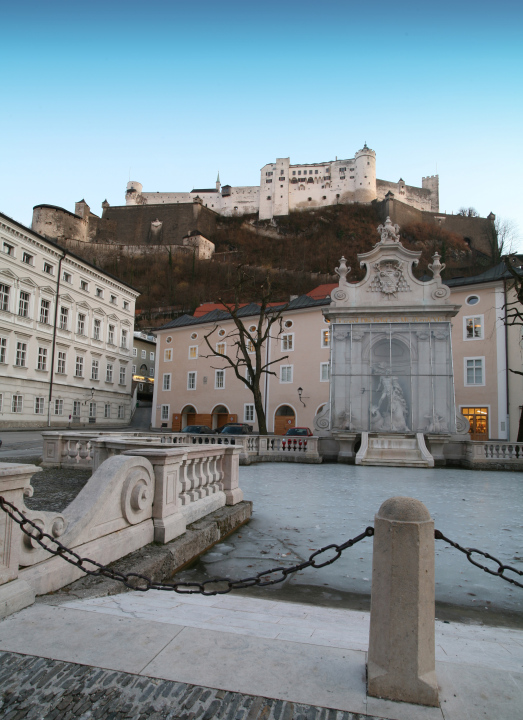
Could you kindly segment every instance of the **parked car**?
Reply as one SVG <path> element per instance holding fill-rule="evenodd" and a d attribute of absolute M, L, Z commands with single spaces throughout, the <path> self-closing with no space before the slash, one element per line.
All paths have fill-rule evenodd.
<path fill-rule="evenodd" d="M 252 433 L 252 426 L 244 423 L 228 423 L 222 427 L 219 431 L 221 435 L 247 435 Z"/>
<path fill-rule="evenodd" d="M 309 436 L 307 437 L 313 436 L 312 431 L 307 427 L 295 427 L 293 428 L 289 428 L 285 434 L 285 436 Z"/>
<path fill-rule="evenodd" d="M 189 425 L 182 429 L 181 433 L 192 434 L 215 434 L 215 431 L 208 426 L 204 425 Z"/>

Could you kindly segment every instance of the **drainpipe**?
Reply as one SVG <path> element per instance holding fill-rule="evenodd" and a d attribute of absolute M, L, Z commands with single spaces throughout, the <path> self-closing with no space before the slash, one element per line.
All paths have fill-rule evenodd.
<path fill-rule="evenodd" d="M 57 320 L 58 311 L 59 293 L 62 261 L 65 256 L 65 253 L 60 257 L 57 275 L 56 292 L 56 296 L 54 318 L 52 349 L 50 375 L 49 389 L 48 406 L 48 420 L 47 424 L 49 428 L 51 424 L 50 418 L 53 384 L 55 352 L 56 342 Z"/>
<path fill-rule="evenodd" d="M 508 342 L 507 305 L 507 288 L 506 279 L 503 279 L 504 299 L 504 321 L 505 341 L 506 385 L 506 396 L 507 416 L 506 420 L 507 426 L 507 441 L 510 441 L 510 422 L 509 405 L 510 401 L 509 386 L 509 373 Z"/>

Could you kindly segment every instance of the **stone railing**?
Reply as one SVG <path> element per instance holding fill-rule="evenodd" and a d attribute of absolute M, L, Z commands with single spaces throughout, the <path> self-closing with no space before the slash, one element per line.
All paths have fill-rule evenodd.
<path fill-rule="evenodd" d="M 188 525 L 226 505 L 235 505 L 243 500 L 243 495 L 239 485 L 239 448 L 216 446 L 200 448 L 187 447 L 139 448 L 128 450 L 103 462 L 72 502 L 63 512 L 34 511 L 25 507 L 24 496 L 32 495 L 30 477 L 41 469 L 35 466 L 0 463 L 0 495 L 14 504 L 44 531 L 81 555 L 104 564 L 108 564 L 152 542 L 166 543 L 183 534 Z M 5 541 L 0 544 L 0 617 L 33 602 L 35 596 L 56 590 L 84 575 L 80 569 L 50 555 L 16 525 L 4 512 L 0 510 L 0 532 Z"/>
<path fill-rule="evenodd" d="M 243 435 L 239 436 L 205 435 L 197 435 L 178 433 L 105 432 L 101 431 L 93 432 L 46 431 L 42 433 L 44 441 L 43 467 L 72 467 L 97 469 L 105 460 L 124 451 L 142 447 L 191 447 L 195 446 L 203 448 L 218 447 L 234 447 L 240 450 L 240 464 L 248 464 L 265 461 L 279 461 L 313 463 L 321 462 L 322 458 L 318 450 L 318 437 L 294 437 Z"/>
<path fill-rule="evenodd" d="M 519 466 L 523 470 L 523 443 L 513 443 L 501 440 L 495 441 L 470 441 L 466 443 L 464 453 L 463 464 L 468 467 L 479 467 L 483 466 L 487 467 L 504 466 L 517 468 Z"/>

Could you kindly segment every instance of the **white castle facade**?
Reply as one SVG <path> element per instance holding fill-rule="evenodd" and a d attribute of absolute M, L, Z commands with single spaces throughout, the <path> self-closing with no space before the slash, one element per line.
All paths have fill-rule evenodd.
<path fill-rule="evenodd" d="M 286 215 L 293 211 L 350 203 L 369 203 L 375 200 L 383 200 L 389 191 L 393 193 L 397 200 L 423 211 L 439 212 L 439 179 L 437 175 L 422 178 L 422 187 L 408 186 L 401 178 L 397 183 L 376 179 L 376 152 L 365 145 L 350 159 L 295 165 L 290 163 L 290 158 L 278 158 L 276 162 L 265 165 L 261 170 L 259 186 L 241 186 L 221 185 L 219 175 L 214 189 L 194 189 L 189 192 L 143 192 L 142 183 L 131 181 L 127 184 L 126 205 L 152 204 L 174 204 L 193 202 L 198 196 L 204 205 L 223 216 L 245 215 L 258 213 L 260 220 Z"/>

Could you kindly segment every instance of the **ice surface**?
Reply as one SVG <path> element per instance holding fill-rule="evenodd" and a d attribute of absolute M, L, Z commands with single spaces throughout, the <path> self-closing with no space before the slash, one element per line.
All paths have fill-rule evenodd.
<path fill-rule="evenodd" d="M 436 528 L 462 545 L 482 549 L 523 571 L 523 473 L 475 471 L 461 469 L 424 469 L 365 467 L 330 464 L 320 465 L 298 465 L 269 463 L 240 468 L 240 485 L 246 498 L 254 502 L 253 519 L 201 558 L 208 576 L 245 577 L 273 567 L 293 565 L 307 559 L 312 552 L 331 543 L 339 544 L 361 533 L 367 525 L 374 525 L 374 516 L 383 501 L 395 495 L 415 497 L 425 503 L 435 521 Z M 470 564 L 464 555 L 440 541 L 436 541 L 436 599 L 456 605 L 515 611 L 523 610 L 523 590 L 488 574 Z M 326 592 L 342 591 L 366 594 L 370 592 L 372 572 L 372 539 L 368 538 L 344 552 L 341 558 L 331 565 L 318 570 L 310 568 L 290 576 L 284 583 L 319 586 Z M 176 579 L 189 579 L 194 569 L 178 575 Z"/>

